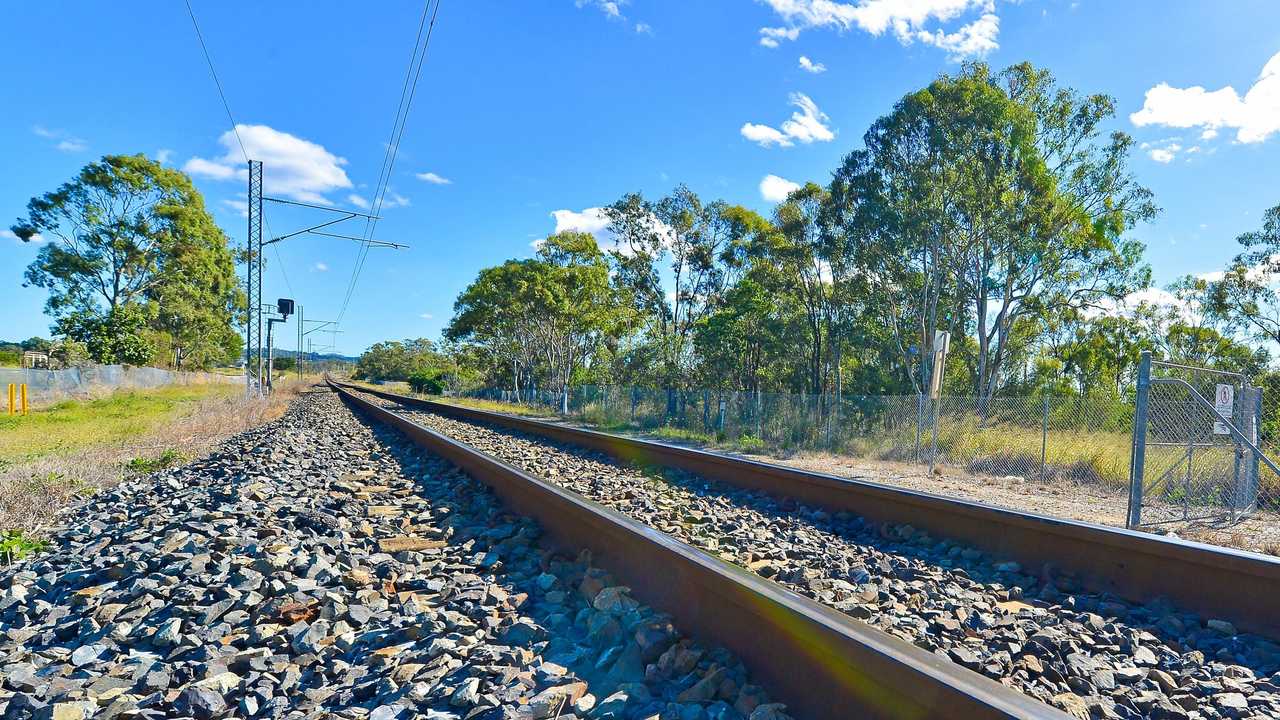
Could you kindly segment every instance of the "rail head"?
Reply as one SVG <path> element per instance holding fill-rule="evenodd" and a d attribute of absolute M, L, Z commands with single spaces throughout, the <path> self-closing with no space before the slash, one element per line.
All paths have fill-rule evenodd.
<path fill-rule="evenodd" d="M 909 524 L 938 536 L 966 542 L 992 554 L 1013 559 L 1028 568 L 1052 568 L 1073 573 L 1086 588 L 1142 602 L 1160 594 L 1207 617 L 1227 620 L 1243 630 L 1280 638 L 1280 613 L 1274 612 L 1273 599 L 1280 595 L 1280 559 L 1262 554 L 1086 522 L 985 505 L 981 503 L 873 482 L 808 471 L 702 450 L 397 394 L 353 384 L 355 389 L 389 400 L 464 420 L 488 423 L 594 449 L 625 461 L 672 465 L 738 486 L 793 498 L 834 510 L 846 510 L 876 521 Z"/>
<path fill-rule="evenodd" d="M 841 718 L 856 716 L 913 720 L 926 717 L 1066 720 L 1070 716 L 1025 695 L 697 549 L 556 484 L 541 479 L 369 401 L 350 391 L 368 389 L 329 382 L 342 397 L 367 416 L 400 430 L 415 443 L 447 459 L 472 476 L 493 488 L 512 510 L 538 520 L 551 538 L 569 551 L 590 548 L 594 559 L 631 587 L 638 598 L 674 617 L 684 629 L 735 651 L 800 717 Z"/>

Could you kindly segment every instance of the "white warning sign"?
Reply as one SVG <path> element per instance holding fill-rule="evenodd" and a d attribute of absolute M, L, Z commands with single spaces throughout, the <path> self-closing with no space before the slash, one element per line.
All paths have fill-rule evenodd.
<path fill-rule="evenodd" d="M 1216 384 L 1215 409 L 1218 414 L 1230 420 L 1233 418 L 1234 395 L 1234 386 L 1230 384 Z M 1231 433 L 1227 425 L 1215 419 L 1213 433 L 1220 435 L 1227 435 Z"/>

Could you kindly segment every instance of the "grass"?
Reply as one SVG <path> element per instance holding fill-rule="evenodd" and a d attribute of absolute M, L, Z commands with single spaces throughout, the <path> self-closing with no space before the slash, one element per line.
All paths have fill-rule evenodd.
<path fill-rule="evenodd" d="M 205 384 L 119 392 L 105 398 L 89 400 L 65 400 L 43 409 L 34 410 L 27 416 L 0 416 L 0 468 L 53 455 L 62 454 L 97 445 L 117 443 L 136 438 L 191 411 L 203 402 L 213 399 L 224 399 L 243 394 L 243 389 L 236 385 Z"/>
<path fill-rule="evenodd" d="M 184 454 L 170 447 L 158 455 L 150 457 L 142 456 L 135 457 L 126 464 L 126 469 L 135 474 L 147 474 L 178 465 L 185 461 Z"/>
<path fill-rule="evenodd" d="M 12 558 L 41 549 L 39 544 L 59 511 L 69 503 L 127 478 L 149 474 L 199 457 L 230 436 L 282 415 L 289 401 L 311 383 L 290 381 L 278 383 L 276 393 L 265 399 L 246 399 L 241 385 L 224 384 L 181 386 L 123 392 L 97 400 L 69 401 L 35 411 L 25 417 L 0 416 L 0 535 Z"/>

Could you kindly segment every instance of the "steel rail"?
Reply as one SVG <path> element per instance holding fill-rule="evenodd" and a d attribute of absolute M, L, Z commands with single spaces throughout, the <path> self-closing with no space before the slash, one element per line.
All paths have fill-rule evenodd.
<path fill-rule="evenodd" d="M 352 392 L 365 388 L 329 383 L 346 402 L 366 417 L 399 430 L 414 443 L 452 462 L 467 474 L 491 487 L 511 510 L 537 520 L 551 540 L 572 553 L 587 547 L 595 561 L 629 586 L 637 598 L 672 616 L 685 631 L 737 653 L 761 682 L 798 717 L 918 720 L 925 718 L 1024 719 L 1067 720 L 1069 716 L 1030 697 L 710 555 L 555 484 L 530 475 L 468 445 L 430 429 Z"/>
<path fill-rule="evenodd" d="M 679 468 L 740 487 L 757 490 L 837 511 L 853 512 L 875 522 L 909 524 L 937 536 L 967 543 L 999 558 L 1017 560 L 1028 572 L 1039 574 L 1066 572 L 1090 591 L 1110 593 L 1140 604 L 1161 595 L 1207 618 L 1228 620 L 1239 629 L 1280 639 L 1280 615 L 1275 606 L 1280 593 L 1280 558 L 1256 553 L 1102 525 L 1001 508 L 962 499 L 733 457 L 728 455 L 405 396 L 354 385 L 357 390 L 456 419 L 489 424 L 599 451 L 623 461 Z"/>

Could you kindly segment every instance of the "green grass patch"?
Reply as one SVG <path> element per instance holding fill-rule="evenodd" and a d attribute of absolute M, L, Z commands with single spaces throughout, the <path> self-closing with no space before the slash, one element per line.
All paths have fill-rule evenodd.
<path fill-rule="evenodd" d="M 163 424 L 186 414 L 205 400 L 231 396 L 244 391 L 238 385 L 206 384 L 118 392 L 108 397 L 91 400 L 66 400 L 23 416 L 0 415 L 0 466 L 69 452 L 93 446 L 116 443 L 136 438 Z"/>

